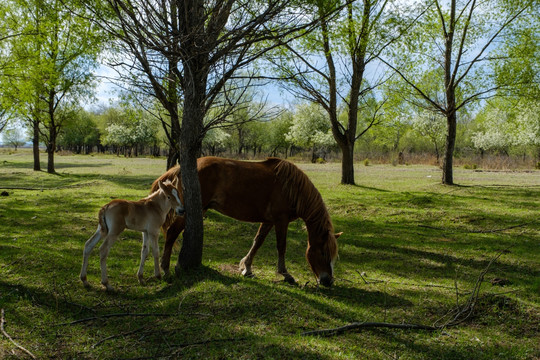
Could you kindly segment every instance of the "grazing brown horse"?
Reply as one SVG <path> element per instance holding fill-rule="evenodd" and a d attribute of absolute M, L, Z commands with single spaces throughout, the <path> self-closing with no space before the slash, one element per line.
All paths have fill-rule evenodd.
<path fill-rule="evenodd" d="M 286 238 L 289 222 L 301 217 L 306 224 L 308 235 L 307 260 L 318 281 L 323 285 L 330 286 L 333 282 L 333 268 L 337 255 L 337 239 L 341 233 L 335 235 L 330 217 L 319 192 L 305 174 L 290 162 L 276 158 L 271 158 L 261 162 L 238 161 L 214 157 L 204 157 L 199 159 L 197 164 L 201 190 L 203 211 L 214 209 L 223 214 L 242 221 L 261 223 L 249 253 L 241 261 L 239 266 L 244 276 L 252 275 L 251 266 L 255 255 L 271 229 L 275 227 L 278 255 L 277 271 L 290 283 L 295 283 L 294 279 L 287 271 L 285 264 Z M 184 229 L 185 223 L 183 218 L 169 216 L 162 228 L 166 237 L 161 263 L 164 273 L 169 275 L 170 257 L 173 244 Z M 153 183 L 152 192 L 156 189 L 161 180 L 180 178 L 180 168 L 177 166 L 170 169 Z"/>
<path fill-rule="evenodd" d="M 112 201 L 101 208 L 98 216 L 99 224 L 96 232 L 85 244 L 83 255 L 83 260 L 80 278 L 86 288 L 90 286 L 87 280 L 88 259 L 93 249 L 100 239 L 104 239 L 103 243 L 100 248 L 101 281 L 108 291 L 113 290 L 108 281 L 107 274 L 106 261 L 110 248 L 117 238 L 126 228 L 143 232 L 143 241 L 141 253 L 141 262 L 137 275 L 140 283 L 143 283 L 143 273 L 144 263 L 148 255 L 150 245 L 153 253 L 155 276 L 161 278 L 159 263 L 159 248 L 158 241 L 160 228 L 164 223 L 170 212 L 183 215 L 184 209 L 177 190 L 177 178 L 173 181 L 158 181 L 157 190 L 147 197 L 138 201 L 130 201 L 118 199 Z"/>

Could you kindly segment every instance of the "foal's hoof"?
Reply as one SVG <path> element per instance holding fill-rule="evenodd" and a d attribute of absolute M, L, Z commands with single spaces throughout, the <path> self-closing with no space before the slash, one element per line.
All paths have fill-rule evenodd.
<path fill-rule="evenodd" d="M 146 283 L 143 277 L 144 276 L 138 276 L 138 280 L 139 284 L 144 286 Z"/>
<path fill-rule="evenodd" d="M 91 286 L 89 282 L 87 281 L 83 281 L 83 284 L 84 288 L 88 290 L 91 289 Z"/>
<path fill-rule="evenodd" d="M 106 284 L 101 284 L 103 285 L 106 292 L 109 293 L 115 293 L 115 289 L 109 284 L 108 283 Z"/>

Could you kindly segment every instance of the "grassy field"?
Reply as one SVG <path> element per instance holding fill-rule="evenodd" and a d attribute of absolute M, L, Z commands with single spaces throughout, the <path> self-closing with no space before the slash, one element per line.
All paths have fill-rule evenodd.
<path fill-rule="evenodd" d="M 341 231 L 335 285 L 330 289 L 318 288 L 304 258 L 307 235 L 302 221 L 289 224 L 287 267 L 300 285 L 285 284 L 275 272 L 277 257 L 273 232 L 262 247 L 253 263 L 255 278 L 244 278 L 236 271 L 239 260 L 247 253 L 258 224 L 241 223 L 209 211 L 206 217 L 203 267 L 194 273 L 184 273 L 171 284 L 153 279 L 152 259 L 145 266 L 146 286 L 139 285 L 136 278 L 141 242 L 139 233 L 126 231 L 112 249 L 108 261 L 110 282 L 118 291 L 109 294 L 100 289 L 98 251 L 91 254 L 89 272 L 90 290 L 84 289 L 78 278 L 84 243 L 96 229 L 98 208 L 115 197 L 136 200 L 147 195 L 152 181 L 164 171 L 164 159 L 128 159 L 112 156 L 57 156 L 57 175 L 32 171 L 31 154 L 0 152 L 0 192 L 7 191 L 9 196 L 0 196 L 0 308 L 4 309 L 4 331 L 38 358 L 117 359 L 189 358 L 203 359 L 540 359 L 540 172 L 496 172 L 455 169 L 455 180 L 460 186 L 441 186 L 439 168 L 424 166 L 356 165 L 356 186 L 339 186 L 340 164 L 298 164 L 320 190 L 332 216 L 336 231 Z M 373 328 L 350 331 L 331 337 L 303 336 L 303 332 L 366 321 L 433 325 L 446 321 L 448 312 L 466 303 L 482 272 L 496 255 L 484 278 L 472 312 L 460 325 L 436 331 Z M 29 357 L 0 334 L 0 359 Z"/>

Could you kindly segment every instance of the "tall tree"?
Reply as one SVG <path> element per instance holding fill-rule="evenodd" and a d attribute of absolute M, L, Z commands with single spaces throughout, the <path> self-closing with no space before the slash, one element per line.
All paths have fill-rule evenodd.
<path fill-rule="evenodd" d="M 501 1 L 453 0 L 446 1 L 436 0 L 429 0 L 429 9 L 419 26 L 406 38 L 401 47 L 396 47 L 393 59 L 381 59 L 389 66 L 409 85 L 415 95 L 417 104 L 442 114 L 446 120 L 446 137 L 443 159 L 442 184 L 454 185 L 453 168 L 453 158 L 456 140 L 458 112 L 466 106 L 495 95 L 500 89 L 516 85 L 516 78 L 497 78 L 489 65 L 500 60 L 500 54 L 496 42 L 500 40 L 512 41 L 512 24 L 525 17 L 538 16 L 534 11 L 534 0 Z M 427 70 L 433 74 L 434 82 L 424 82 L 422 74 Z"/>
<path fill-rule="evenodd" d="M 378 122 L 382 103 L 373 108 L 374 93 L 379 85 L 384 82 L 385 74 L 377 70 L 377 57 L 407 30 L 411 21 L 404 15 L 400 21 L 396 16 L 398 2 L 382 0 L 342 1 L 313 0 L 305 2 L 311 7 L 315 7 L 315 13 L 321 17 L 321 25 L 318 30 L 294 42 L 289 43 L 274 63 L 281 73 L 281 78 L 285 80 L 285 87 L 296 96 L 318 104 L 327 112 L 333 135 L 342 153 L 342 184 L 354 184 L 354 147 L 357 140 Z M 346 114 L 346 120 L 340 121 L 339 114 L 343 110 Z M 372 77 L 367 81 L 366 74 L 371 71 Z"/>
<path fill-rule="evenodd" d="M 158 54 L 167 60 L 167 65 L 177 81 L 183 95 L 181 127 L 179 141 L 181 173 L 185 199 L 186 215 L 186 228 L 177 266 L 177 270 L 196 267 L 201 264 L 203 230 L 200 188 L 196 164 L 201 152 L 202 140 L 209 126 L 205 126 L 204 120 L 210 109 L 220 102 L 231 105 L 220 115 L 223 120 L 229 115 L 239 99 L 223 94 L 225 90 L 234 88 L 235 75 L 265 53 L 269 49 L 256 45 L 264 41 L 286 36 L 298 29 L 302 14 L 289 6 L 295 2 L 291 0 L 252 1 L 242 0 L 169 0 L 157 1 L 135 0 L 107 0 L 107 8 L 94 7 L 99 22 L 107 21 L 106 28 L 127 44 L 132 54 L 141 65 L 147 63 L 148 55 Z M 151 82 L 154 66 L 142 67 Z M 111 11 L 114 15 L 115 21 L 108 21 Z M 218 118 L 209 123 L 215 124 Z"/>
<path fill-rule="evenodd" d="M 19 110 L 24 117 L 31 120 L 34 130 L 34 148 L 37 149 L 37 132 L 40 123 L 47 130 L 42 133 L 46 143 L 48 156 L 47 172 L 55 173 L 54 155 L 58 135 L 65 117 L 57 116 L 59 108 L 70 108 L 84 97 L 89 98 L 93 82 L 92 73 L 100 48 L 102 36 L 90 22 L 82 18 L 74 16 L 66 7 L 66 2 L 59 0 L 26 0 L 12 1 L 10 9 L 17 18 L 24 34 L 11 41 L 12 54 L 16 57 L 16 65 L 13 69 L 13 85 L 10 90 L 19 100 Z"/>

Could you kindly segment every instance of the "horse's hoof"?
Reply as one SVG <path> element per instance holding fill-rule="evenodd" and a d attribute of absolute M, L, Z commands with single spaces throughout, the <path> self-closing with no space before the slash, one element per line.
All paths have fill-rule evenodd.
<path fill-rule="evenodd" d="M 156 279 L 161 280 L 162 280 L 162 275 L 161 274 L 157 274 L 155 275 Z"/>
<path fill-rule="evenodd" d="M 83 281 L 83 285 L 86 290 L 87 288 L 87 290 L 91 288 L 91 286 L 89 282 L 87 281 Z"/>
<path fill-rule="evenodd" d="M 283 275 L 284 277 L 284 281 L 291 285 L 297 285 L 297 283 L 295 279 L 289 274 L 285 274 Z"/>
<path fill-rule="evenodd" d="M 247 269 L 243 269 L 241 273 L 245 277 L 253 278 L 255 276 L 252 272 L 252 271 Z"/>
<path fill-rule="evenodd" d="M 109 293 L 115 293 L 115 289 L 111 286 L 108 284 L 103 284 L 104 287 L 106 292 Z"/>
<path fill-rule="evenodd" d="M 143 277 L 144 276 L 138 276 L 138 280 L 139 284 L 144 286 L 146 283 Z"/>
<path fill-rule="evenodd" d="M 165 272 L 167 273 L 164 273 L 162 277 L 161 278 L 161 279 L 170 284 L 173 283 L 174 279 L 169 272 Z"/>

